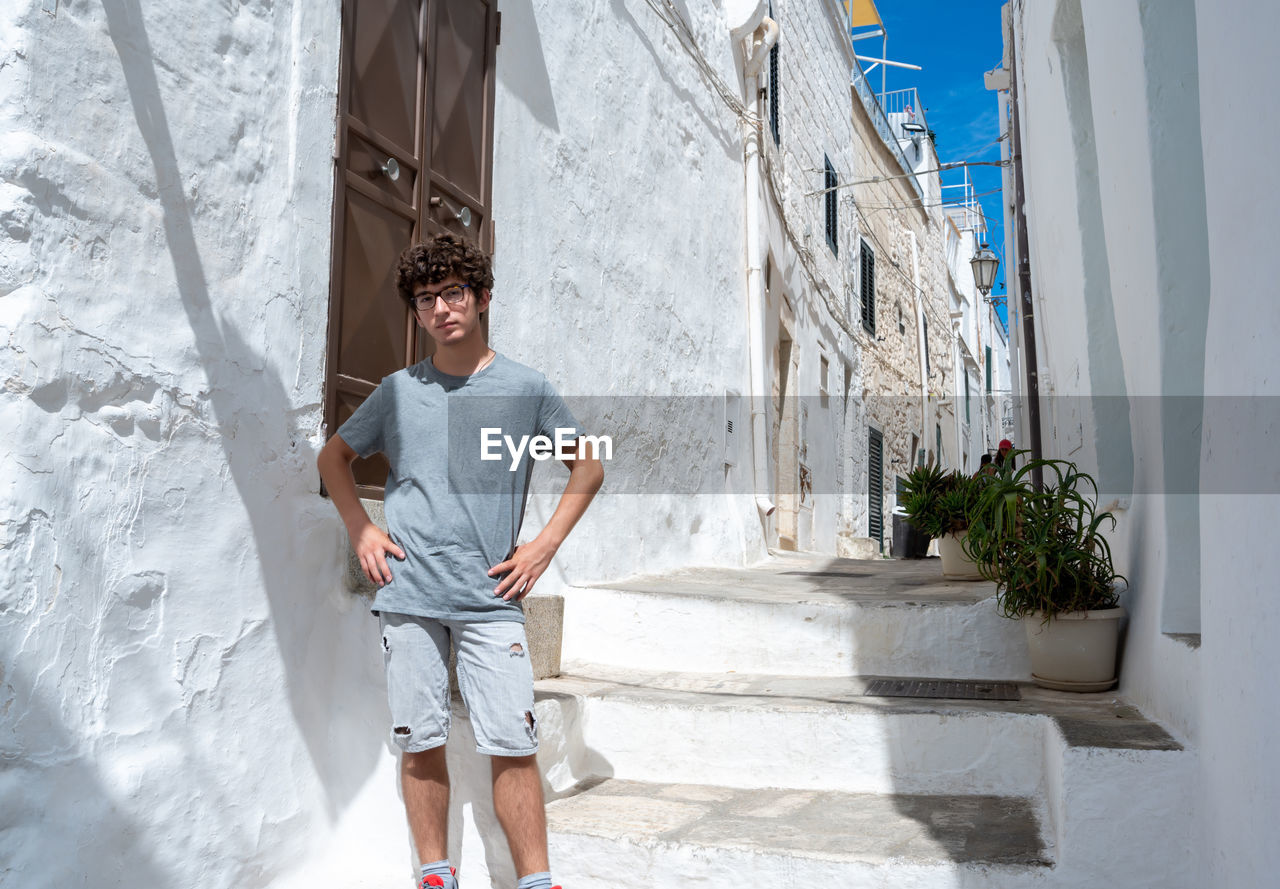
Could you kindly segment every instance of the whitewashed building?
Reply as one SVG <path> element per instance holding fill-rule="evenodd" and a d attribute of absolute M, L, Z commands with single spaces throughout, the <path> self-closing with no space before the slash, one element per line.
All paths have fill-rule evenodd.
<path fill-rule="evenodd" d="M 395 787 L 375 623 L 345 583 L 346 536 L 313 468 L 317 449 L 380 375 L 421 356 L 425 345 L 388 289 L 388 261 L 413 234 L 468 229 L 495 247 L 497 280 L 489 328 L 494 348 L 542 370 L 619 449 L 604 491 L 543 583 L 547 590 L 691 564 L 745 564 L 775 545 L 835 553 L 841 538 L 866 537 L 865 428 L 850 403 L 863 388 L 855 281 L 859 223 L 833 190 L 858 170 L 859 130 L 850 117 L 852 56 L 842 4 L 822 0 L 765 2 L 626 2 L 590 8 L 552 2 L 250 3 L 181 9 L 122 0 L 91 4 L 28 0 L 0 10 L 0 311 L 4 487 L 0 502 L 0 758 L 0 810 L 17 814 L 0 834 L 3 878 L 33 889 L 63 885 L 249 887 L 406 874 L 410 859 Z M 930 418 L 945 389 L 946 361 L 909 385 Z M 548 517 L 557 480 L 549 471 L 537 483 L 527 525 Z M 890 259 L 906 268 L 929 245 L 915 244 Z M 924 341 L 949 335 L 947 322 L 930 322 Z M 345 859 L 352 872 L 336 872 L 322 850 Z"/>
<path fill-rule="evenodd" d="M 849 199 L 857 216 L 858 254 L 857 307 L 860 318 L 859 335 L 864 370 L 861 400 L 868 456 L 866 475 L 858 480 L 870 502 L 882 501 L 883 526 L 868 517 L 866 535 L 880 544 L 893 536 L 888 519 L 895 507 L 897 483 L 916 465 L 935 461 L 948 468 L 957 467 L 954 419 L 948 408 L 954 372 L 948 274 L 937 158 L 916 90 L 910 89 L 875 95 L 861 68 L 854 72 L 852 113 L 860 147 L 856 170 L 857 182 Z"/>
<path fill-rule="evenodd" d="M 1195 764 L 1176 804 L 1153 801 L 1173 788 L 1154 785 L 1134 806 L 1158 806 L 1183 814 L 1162 841 L 1165 852 L 1184 861 L 1173 881 L 1183 886 L 1255 887 L 1273 884 L 1280 861 L 1271 824 L 1280 806 L 1280 775 L 1268 754 L 1280 733 L 1280 704 L 1271 679 L 1280 665 L 1275 585 L 1264 542 L 1280 518 L 1280 477 L 1274 460 L 1280 307 L 1275 299 L 1277 203 L 1280 175 L 1272 162 L 1241 159 L 1240 144 L 1270 145 L 1280 132 L 1270 37 L 1280 26 L 1276 6 L 1236 1 L 1162 3 L 1016 0 L 1006 6 L 1005 64 L 1020 142 L 1027 242 L 1017 261 L 1028 265 L 1043 454 L 1069 458 L 1096 476 L 1119 525 L 1109 538 L 1129 586 L 1122 603 L 1130 611 L 1119 692 L 1179 734 Z M 1008 270 L 1011 325 L 1021 346 L 1015 360 L 1028 363 L 1016 267 Z M 1029 409 L 1023 409 L 1016 441 L 1029 442 Z M 1013 234 L 1019 221 L 1011 212 L 1005 228 Z M 1120 830 L 1115 855 L 1125 854 Z"/>
<path fill-rule="evenodd" d="M 964 190 L 964 198 L 945 207 L 946 254 L 952 328 L 954 335 L 954 429 L 958 468 L 967 473 L 977 471 L 982 453 L 994 454 L 1000 440 L 1009 436 L 1002 429 L 1001 418 L 1008 407 L 1008 347 L 1003 325 L 994 309 L 994 303 L 977 291 L 970 261 L 986 241 L 986 222 L 981 206 L 972 197 L 972 185 L 966 181 L 956 186 Z"/>

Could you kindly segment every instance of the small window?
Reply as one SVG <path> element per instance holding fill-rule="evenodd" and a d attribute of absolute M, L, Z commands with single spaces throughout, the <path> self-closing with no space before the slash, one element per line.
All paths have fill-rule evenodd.
<path fill-rule="evenodd" d="M 824 154 L 825 174 L 824 178 L 825 200 L 825 227 L 827 243 L 833 253 L 838 255 L 838 194 L 836 190 L 838 183 L 838 178 L 835 170 L 829 159 Z"/>
<path fill-rule="evenodd" d="M 970 406 L 970 384 L 969 375 L 967 371 L 964 373 L 965 393 L 965 421 L 967 425 L 971 421 Z"/>
<path fill-rule="evenodd" d="M 823 405 L 826 406 L 830 391 L 830 362 L 826 356 L 820 356 L 820 367 L 819 390 Z"/>
<path fill-rule="evenodd" d="M 992 391 L 992 350 L 990 346 L 985 346 L 985 375 L 986 391 L 989 395 Z"/>
<path fill-rule="evenodd" d="M 860 277 L 861 317 L 864 329 L 874 336 L 875 332 L 875 258 L 872 250 L 865 240 L 860 244 Z"/>
<path fill-rule="evenodd" d="M 938 465 L 943 465 L 942 439 L 941 424 L 936 424 L 936 452 Z"/>
<path fill-rule="evenodd" d="M 928 343 L 928 329 L 927 316 L 922 317 L 923 327 L 924 357 L 926 376 L 931 373 L 929 352 Z"/>
<path fill-rule="evenodd" d="M 900 335 L 905 335 L 905 326 L 901 304 L 897 302 L 896 306 L 897 324 Z"/>
<path fill-rule="evenodd" d="M 779 62 L 780 44 L 776 42 L 769 52 L 769 70 L 768 109 L 770 129 L 775 146 L 780 144 L 780 126 L 779 103 L 780 85 Z"/>

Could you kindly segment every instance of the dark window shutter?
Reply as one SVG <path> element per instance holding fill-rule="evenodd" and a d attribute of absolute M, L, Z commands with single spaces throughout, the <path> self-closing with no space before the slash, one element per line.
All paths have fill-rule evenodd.
<path fill-rule="evenodd" d="M 338 156 L 336 165 L 325 411 L 326 430 L 332 435 L 384 376 L 428 356 L 432 346 L 394 287 L 394 263 L 405 246 L 447 228 L 474 239 L 486 250 L 493 249 L 493 226 L 490 218 L 494 79 L 498 16 L 494 0 L 362 0 L 342 3 L 342 36 L 339 89 Z M 388 467 L 380 455 L 353 465 L 361 496 L 380 496 Z"/>
<path fill-rule="evenodd" d="M 833 253 L 838 255 L 838 193 L 834 190 L 838 184 L 838 178 L 835 170 L 828 157 L 824 155 L 825 223 L 826 240 Z"/>
<path fill-rule="evenodd" d="M 967 368 L 964 373 L 965 393 L 965 420 L 967 424 L 971 421 L 970 406 L 970 382 Z"/>
<path fill-rule="evenodd" d="M 861 317 L 863 326 L 870 334 L 875 335 L 875 276 L 874 272 L 875 260 L 874 253 L 864 240 L 860 248 L 860 279 L 861 301 Z"/>
<path fill-rule="evenodd" d="M 770 129 L 775 145 L 780 145 L 780 118 L 779 111 L 780 89 L 779 60 L 780 44 L 775 43 L 769 53 L 769 79 L 768 100 Z"/>
<path fill-rule="evenodd" d="M 881 432 L 875 429 L 869 429 L 868 444 L 868 536 L 876 539 L 883 548 L 884 525 L 883 520 L 883 437 Z"/>
<path fill-rule="evenodd" d="M 992 388 L 992 350 L 990 346 L 985 346 L 985 374 L 986 392 L 991 394 Z"/>
<path fill-rule="evenodd" d="M 927 316 L 922 318 L 923 328 L 923 339 L 924 359 L 926 374 L 927 375 L 931 372 L 928 341 L 928 329 Z"/>

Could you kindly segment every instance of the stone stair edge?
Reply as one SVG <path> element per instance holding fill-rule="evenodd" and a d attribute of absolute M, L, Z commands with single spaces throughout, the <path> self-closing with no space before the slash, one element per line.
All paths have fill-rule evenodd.
<path fill-rule="evenodd" d="M 703 709 L 752 710 L 771 704 L 786 712 L 874 714 L 887 718 L 932 716 L 941 719 L 1048 719 L 1066 749 L 1183 752 L 1184 746 L 1159 723 L 1146 717 L 1135 707 L 1109 695 L 1089 695 L 1090 700 L 1061 699 L 1065 693 L 1044 691 L 1029 682 L 1016 683 L 1025 696 L 1019 701 L 862 696 L 861 691 L 874 679 L 897 677 L 871 676 L 847 677 L 733 676 L 744 687 L 755 681 L 777 680 L 780 686 L 803 685 L 808 678 L 816 685 L 847 687 L 842 699 L 724 688 L 677 688 L 659 684 L 662 678 L 680 674 L 630 672 L 621 682 L 618 671 L 570 661 L 559 676 L 539 680 L 535 688 L 540 697 L 625 700 L 637 706 L 661 708 L 679 704 Z"/>
<path fill-rule="evenodd" d="M 792 598 L 782 602 L 769 596 L 744 593 L 729 588 L 719 589 L 712 587 L 704 590 L 650 589 L 625 585 L 625 582 L 610 582 L 594 585 L 576 585 L 563 587 L 563 595 L 567 598 L 604 593 L 653 598 L 666 597 L 736 605 L 787 606 L 841 610 L 872 608 L 928 607 L 933 608 L 970 608 L 994 599 L 994 593 L 985 592 L 979 596 L 963 598 L 929 598 L 905 594 L 884 596 L 878 599 L 855 599 L 839 600 L 814 596 Z"/>

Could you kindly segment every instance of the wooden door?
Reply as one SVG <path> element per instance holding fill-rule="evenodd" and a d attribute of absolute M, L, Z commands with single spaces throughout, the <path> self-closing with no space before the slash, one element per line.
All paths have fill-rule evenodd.
<path fill-rule="evenodd" d="M 446 229 L 468 236 L 490 251 L 494 248 L 491 214 L 494 75 L 499 19 L 494 0 L 344 0 L 343 9 L 325 417 L 328 435 L 334 433 L 385 376 L 428 356 L 432 342 L 418 330 L 408 306 L 395 291 L 395 263 L 407 245 Z M 388 464 L 379 456 L 353 466 L 362 496 L 380 496 Z"/>

